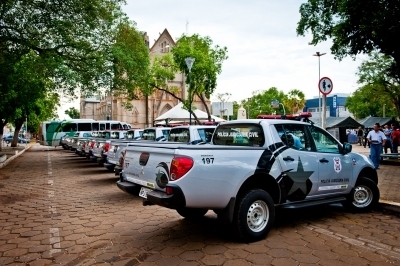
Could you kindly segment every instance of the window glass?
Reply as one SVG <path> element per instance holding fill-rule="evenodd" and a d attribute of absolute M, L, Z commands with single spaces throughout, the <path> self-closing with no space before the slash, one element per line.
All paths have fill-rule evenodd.
<path fill-rule="evenodd" d="M 89 123 L 78 123 L 78 131 L 92 131 L 92 125 L 89 121 Z"/>
<path fill-rule="evenodd" d="M 106 131 L 102 132 L 99 132 L 98 137 L 101 138 L 107 138 L 107 133 L 110 133 L 108 132 L 104 132 Z"/>
<path fill-rule="evenodd" d="M 99 123 L 92 123 L 92 127 L 91 131 L 98 131 L 99 129 Z"/>
<path fill-rule="evenodd" d="M 110 132 L 110 138 L 113 139 L 119 139 L 119 132 Z"/>
<path fill-rule="evenodd" d="M 210 143 L 212 138 L 213 132 L 214 134 L 215 128 L 213 127 L 211 128 L 200 128 L 198 129 L 198 133 L 200 137 L 203 142 Z"/>
<path fill-rule="evenodd" d="M 168 141 L 173 142 L 189 142 L 190 140 L 190 133 L 188 128 L 174 128 L 172 129 L 171 130 L 168 139 Z"/>
<path fill-rule="evenodd" d="M 307 134 L 304 125 L 298 124 L 276 124 L 275 127 L 282 142 L 287 146 L 294 149 L 299 150 L 306 150 L 310 151 L 311 149 L 311 145 Z"/>
<path fill-rule="evenodd" d="M 155 132 L 156 133 L 154 129 L 145 129 L 143 132 L 142 138 L 144 139 L 142 140 L 155 140 L 155 134 L 156 136 Z"/>
<path fill-rule="evenodd" d="M 339 153 L 339 142 L 332 136 L 327 132 L 317 127 L 311 126 L 309 128 L 311 135 L 314 141 L 316 150 L 317 152 L 332 153 Z"/>
<path fill-rule="evenodd" d="M 245 125 L 241 124 L 233 124 L 231 125 L 225 125 L 217 127 L 215 131 L 213 140 L 213 144 L 217 145 L 234 146 L 245 146 L 260 147 L 264 145 L 265 140 L 263 132 L 261 126 L 257 124 L 252 125 L 246 124 Z"/>
<path fill-rule="evenodd" d="M 117 130 L 123 127 L 118 123 L 112 123 L 111 126 L 111 130 Z"/>
<path fill-rule="evenodd" d="M 106 130 L 106 125 L 104 123 L 100 123 L 99 126 L 99 130 L 101 131 Z"/>
<path fill-rule="evenodd" d="M 63 128 L 63 132 L 72 132 L 70 131 L 74 132 L 77 131 L 77 124 L 75 123 L 66 123 L 62 125 Z"/>
<path fill-rule="evenodd" d="M 167 139 L 168 139 L 170 131 L 171 130 L 162 130 L 162 133 L 166 140 Z"/>

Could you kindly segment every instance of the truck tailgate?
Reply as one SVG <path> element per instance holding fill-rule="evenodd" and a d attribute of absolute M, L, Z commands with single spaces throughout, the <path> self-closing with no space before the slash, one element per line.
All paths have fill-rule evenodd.
<path fill-rule="evenodd" d="M 127 181 L 153 189 L 164 191 L 165 187 L 168 182 L 169 171 L 171 162 L 175 154 L 175 149 L 179 146 L 174 143 L 165 144 L 167 143 L 152 143 L 140 144 L 131 144 L 127 147 L 124 162 L 124 172 Z"/>

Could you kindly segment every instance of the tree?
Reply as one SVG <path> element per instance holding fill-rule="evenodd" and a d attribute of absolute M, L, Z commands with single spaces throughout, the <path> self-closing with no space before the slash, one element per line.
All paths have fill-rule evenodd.
<path fill-rule="evenodd" d="M 222 64 L 227 58 L 227 48 L 218 45 L 212 46 L 213 42 L 210 37 L 202 37 L 196 34 L 189 36 L 184 35 L 177 40 L 177 44 L 171 51 L 175 63 L 178 69 L 187 76 L 186 82 L 189 86 L 188 94 L 189 98 L 183 102 L 186 108 L 191 109 L 191 107 L 194 95 L 197 95 L 202 102 L 208 115 L 208 120 L 211 121 L 211 116 L 210 111 L 206 103 L 206 99 L 208 99 L 215 90 L 217 86 L 217 77 L 222 71 Z M 186 64 L 185 59 L 189 57 L 195 58 L 195 60 L 189 75 L 189 70 Z"/>
<path fill-rule="evenodd" d="M 72 119 L 76 119 L 80 118 L 80 114 L 78 110 L 74 107 L 71 107 L 67 110 L 65 110 L 65 114 L 70 115 L 68 116 Z"/>
<path fill-rule="evenodd" d="M 397 112 L 396 117 L 400 117 L 400 78 L 392 76 L 390 70 L 393 64 L 393 59 L 377 52 L 372 52 L 368 59 L 361 64 L 358 70 L 357 74 L 359 78 L 358 83 L 364 86 L 367 86 L 368 91 L 374 90 L 372 91 L 370 100 L 372 105 L 378 102 L 382 98 L 381 107 L 385 102 L 388 106 L 393 105 Z"/>
<path fill-rule="evenodd" d="M 136 64 L 136 69 L 121 53 L 135 54 L 136 50 L 127 50 L 120 46 L 112 46 L 116 43 L 130 38 L 118 38 L 125 29 L 122 25 L 132 25 L 121 11 L 121 4 L 124 0 L 96 0 L 90 1 L 68 0 L 63 1 L 43 0 L 9 1 L 0 1 L 0 67 L 1 71 L 0 76 L 0 137 L 3 133 L 3 127 L 10 121 L 15 121 L 17 126 L 27 115 L 36 98 L 31 98 L 31 101 L 20 101 L 21 97 L 25 98 L 35 92 L 39 95 L 46 95 L 32 89 L 51 90 L 61 88 L 65 95 L 74 96 L 78 87 L 83 95 L 92 94 L 102 88 L 111 88 L 113 84 L 120 85 L 119 80 L 128 77 L 123 85 L 132 84 L 132 72 L 141 68 L 147 69 L 147 65 Z M 31 84 L 21 82 L 16 72 L 23 73 L 34 72 L 37 76 L 28 80 Z M 126 76 L 114 72 L 114 63 L 118 63 L 118 67 L 133 69 Z M 27 59 L 38 64 L 35 69 L 25 64 Z M 21 91 L 21 84 L 25 89 Z M 24 90 L 29 87 L 31 91 Z"/>
<path fill-rule="evenodd" d="M 274 113 L 283 114 L 283 109 L 281 106 L 277 109 L 271 108 L 271 102 L 277 99 L 280 103 L 284 104 L 287 98 L 286 94 L 282 91 L 279 91 L 276 87 L 272 87 L 267 90 L 261 91 L 257 91 L 253 92 L 253 97 L 249 98 L 243 102 L 243 106 L 249 113 L 249 118 L 256 118 L 260 114 L 270 114 Z M 287 110 L 287 107 L 284 109 Z"/>
<path fill-rule="evenodd" d="M 312 39 L 310 44 L 315 45 L 328 39 L 332 39 L 333 44 L 330 51 L 339 59 L 349 56 L 355 57 L 357 54 L 364 53 L 368 54 L 376 50 L 383 54 L 392 58 L 389 75 L 393 77 L 400 78 L 400 47 L 398 44 L 398 37 L 400 34 L 400 16 L 399 1 L 395 0 L 391 1 L 368 1 L 334 0 L 330 1 L 322 0 L 308 0 L 308 2 L 301 5 L 300 10 L 301 17 L 297 27 L 297 34 L 303 36 L 310 30 L 312 34 Z"/>
<path fill-rule="evenodd" d="M 114 43 L 111 48 L 110 58 L 107 60 L 112 63 L 108 74 L 113 77 L 111 88 L 113 95 L 118 96 L 122 94 L 128 98 L 128 100 L 138 99 L 139 95 L 137 88 L 141 88 L 146 87 L 150 62 L 148 49 L 144 42 L 143 33 L 139 32 L 135 27 L 135 23 L 126 21 L 124 21 L 118 25 L 114 38 Z"/>
<path fill-rule="evenodd" d="M 345 105 L 354 116 L 359 119 L 364 118 L 370 116 L 376 116 L 383 117 L 383 110 L 385 107 L 385 117 L 396 117 L 398 114 L 395 107 L 393 103 L 389 101 L 384 95 L 378 92 L 378 91 L 382 90 L 376 85 L 372 84 L 368 84 L 361 87 L 356 90 L 351 96 L 347 98 Z"/>
<path fill-rule="evenodd" d="M 306 101 L 305 96 L 305 95 L 302 91 L 295 89 L 294 89 L 290 91 L 289 92 L 286 99 L 284 100 L 284 104 L 287 108 L 287 113 L 291 113 L 293 114 L 297 113 L 303 109 Z"/>
<path fill-rule="evenodd" d="M 43 66 L 43 58 L 32 52 L 31 52 L 23 56 L 20 61 L 14 62 L 10 60 L 8 63 L 12 68 L 6 70 L 6 82 L 3 84 L 6 89 L 3 93 L 3 98 L 0 100 L 7 104 L 1 105 L 0 106 L 1 115 L 3 119 L 0 120 L 4 124 L 9 121 L 14 123 L 16 129 L 11 146 L 16 147 L 18 140 L 18 134 L 21 127 L 26 120 L 28 116 L 33 116 L 35 115 L 45 117 L 43 114 L 53 112 L 58 104 L 58 96 L 56 99 L 54 94 L 48 92 L 54 88 L 54 84 L 51 80 L 44 78 L 46 70 Z M 3 125 L 0 125 L 3 131 Z M 2 130 L 0 136 L 2 135 Z"/>

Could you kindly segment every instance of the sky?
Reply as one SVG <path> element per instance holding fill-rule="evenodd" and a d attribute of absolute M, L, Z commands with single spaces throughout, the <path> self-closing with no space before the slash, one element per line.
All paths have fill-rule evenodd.
<path fill-rule="evenodd" d="M 274 0 L 249 0 L 245 1 L 231 0 L 194 0 L 188 1 L 168 0 L 153 0 L 149 1 L 137 0 L 127 0 L 127 5 L 122 8 L 130 19 L 136 22 L 138 30 L 147 32 L 151 47 L 162 31 L 166 28 L 175 40 L 184 34 L 197 34 L 210 37 L 215 45 L 226 46 L 228 50 L 228 59 L 222 64 L 222 73 L 218 77 L 217 88 L 210 101 L 217 101 L 216 93 L 231 93 L 230 101 L 239 101 L 252 96 L 252 92 L 276 87 L 286 93 L 293 89 L 298 89 L 304 92 L 307 99 L 318 95 L 318 84 L 319 78 L 318 57 L 314 56 L 315 52 L 327 53 L 320 60 L 320 77 L 328 77 L 332 80 L 333 86 L 332 94 L 339 93 L 352 93 L 357 87 L 357 68 L 366 57 L 360 55 L 355 61 L 349 57 L 341 61 L 335 60 L 330 51 L 331 42 L 327 41 L 316 46 L 310 45 L 311 35 L 297 36 L 296 31 L 297 24 L 300 18 L 299 7 L 305 1 L 291 0 L 278 1 Z M 61 112 L 63 117 L 64 110 L 71 106 L 80 107 L 78 102 L 64 104 Z"/>

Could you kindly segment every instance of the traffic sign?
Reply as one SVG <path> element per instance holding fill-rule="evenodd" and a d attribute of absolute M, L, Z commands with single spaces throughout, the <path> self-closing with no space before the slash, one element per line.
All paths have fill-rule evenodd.
<path fill-rule="evenodd" d="M 319 80 L 319 85 L 318 83 L 319 90 L 322 94 L 327 95 L 331 93 L 333 88 L 333 84 L 330 78 L 326 77 L 324 77 Z"/>

